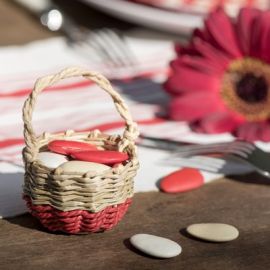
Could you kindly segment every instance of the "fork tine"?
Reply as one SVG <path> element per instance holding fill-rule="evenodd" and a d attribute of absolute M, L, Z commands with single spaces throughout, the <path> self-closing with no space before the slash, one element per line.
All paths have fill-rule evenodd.
<path fill-rule="evenodd" d="M 221 159 L 217 158 L 210 157 L 204 156 L 195 156 L 188 159 L 191 162 L 196 162 L 209 167 L 218 169 L 222 167 L 225 163 L 225 161 Z M 188 158 L 180 158 L 180 160 L 183 160 Z"/>
<path fill-rule="evenodd" d="M 220 145 L 222 146 L 220 146 L 216 145 L 218 146 L 206 147 L 201 147 L 203 148 L 195 147 L 191 146 L 184 149 L 181 148 L 183 147 L 178 147 L 180 148 L 174 151 L 176 151 L 176 155 L 181 156 L 185 156 L 208 153 L 217 153 L 221 152 L 226 151 L 227 147 Z"/>
<path fill-rule="evenodd" d="M 169 162 L 166 164 L 179 167 L 186 167 L 195 168 L 201 170 L 215 172 L 219 171 L 218 170 L 217 168 L 210 165 L 211 166 L 204 165 L 206 164 L 200 164 L 202 163 L 198 162 L 187 160 L 183 158 L 184 159 L 177 160 L 177 163 L 173 163 Z"/>
<path fill-rule="evenodd" d="M 177 154 L 182 155 L 193 155 L 197 153 L 204 153 L 225 152 L 223 151 L 230 152 L 234 152 L 238 151 L 239 155 L 244 154 L 249 154 L 253 151 L 252 147 L 247 148 L 245 143 L 240 142 L 240 144 L 237 140 L 236 142 L 224 143 L 220 143 L 208 145 L 193 145 L 178 147 L 176 150 Z"/>
<path fill-rule="evenodd" d="M 114 39 L 116 43 L 119 47 L 121 50 L 122 54 L 124 54 L 125 55 L 127 60 L 128 60 L 128 64 L 134 67 L 138 62 L 137 58 L 134 53 L 131 49 L 126 40 L 124 36 L 119 34 L 117 34 L 117 32 L 107 28 L 106 31 L 109 32 L 112 37 L 114 37 Z"/>
<path fill-rule="evenodd" d="M 189 158 L 182 158 L 170 159 L 166 159 L 165 163 L 173 166 L 177 166 L 190 167 L 198 169 L 215 173 L 228 175 L 231 174 L 242 174 L 249 173 L 254 171 L 254 167 L 248 163 L 243 161 L 243 159 L 239 159 L 229 155 L 224 155 L 226 156 L 220 157 L 195 156 Z"/>
<path fill-rule="evenodd" d="M 98 31 L 92 31 L 88 29 L 80 28 L 76 27 L 73 34 L 72 44 L 78 46 L 78 45 L 82 48 L 83 48 L 85 52 L 88 52 L 88 50 L 95 50 L 96 54 L 98 54 L 103 61 L 101 62 L 104 62 L 104 60 L 107 60 L 106 63 L 108 66 L 115 67 L 119 62 L 115 60 L 115 58 L 112 54 L 108 53 L 110 52 L 105 45 L 107 43 L 103 41 L 103 40 L 98 33 Z"/>
<path fill-rule="evenodd" d="M 257 171 L 257 172 L 270 179 L 270 153 L 266 152 L 259 148 L 254 144 L 247 142 L 241 141 L 237 141 L 229 143 L 220 143 L 208 145 L 201 145 L 179 146 L 179 142 L 162 139 L 154 139 L 158 146 L 158 142 L 165 144 L 169 144 L 173 145 L 176 149 L 170 157 L 171 162 L 174 158 L 178 163 L 182 162 L 182 165 L 191 166 L 207 170 L 217 170 L 218 164 L 211 163 L 211 164 L 206 163 L 202 162 L 195 162 L 195 160 L 184 158 L 182 157 L 207 153 L 220 153 L 230 155 L 242 160 L 245 164 L 249 164 L 250 168 Z"/>
<path fill-rule="evenodd" d="M 166 140 L 168 139 L 153 138 L 145 136 L 140 137 L 151 145 L 156 146 L 160 148 L 162 145 L 164 149 L 170 150 L 174 153 L 174 157 L 185 157 L 197 155 L 201 154 L 220 153 L 230 154 L 238 156 L 246 160 L 253 151 L 254 151 L 255 147 L 254 145 L 248 142 L 240 141 L 236 141 L 223 143 L 219 143 L 202 145 L 196 145 L 180 146 L 180 143 L 176 141 Z"/>
<path fill-rule="evenodd" d="M 117 67 L 120 65 L 119 61 L 115 59 L 115 55 L 109 50 L 108 49 L 106 45 L 106 41 L 104 41 L 104 39 L 100 34 L 99 32 L 91 31 L 89 31 L 87 37 L 88 38 L 84 40 L 85 44 L 91 47 L 92 45 L 96 50 L 97 52 L 103 55 L 103 59 L 107 59 L 111 66 L 112 67 Z"/>
<path fill-rule="evenodd" d="M 232 143 L 232 147 L 242 148 L 244 150 L 248 153 L 252 152 L 255 148 L 256 147 L 248 142 L 240 141 L 235 141 Z"/>
<path fill-rule="evenodd" d="M 185 157 L 188 156 L 202 154 L 220 153 L 235 154 L 243 157 L 247 157 L 248 155 L 248 153 L 247 153 L 241 149 L 230 149 L 230 150 L 225 148 L 220 147 L 220 148 L 203 149 L 197 150 L 193 150 L 182 152 L 177 152 L 176 155 L 179 156 Z"/>
<path fill-rule="evenodd" d="M 96 40 L 99 45 L 115 65 L 116 66 L 120 67 L 124 67 L 131 66 L 131 64 L 129 60 L 131 57 L 127 57 L 123 52 L 125 52 L 124 47 L 128 47 L 123 45 L 124 41 L 120 39 L 120 38 L 117 34 L 112 31 L 108 29 L 104 29 L 94 33 L 95 35 Z"/>
<path fill-rule="evenodd" d="M 96 47 L 93 43 L 93 46 L 90 46 L 89 44 L 80 41 L 73 44 L 73 48 L 77 49 L 78 51 L 83 50 L 84 56 L 86 55 L 84 54 L 91 56 L 92 58 L 95 57 L 97 61 L 102 62 L 104 61 L 104 54 L 102 54 L 96 50 Z"/>
<path fill-rule="evenodd" d="M 146 140 L 143 136 L 143 139 L 140 145 L 148 147 L 155 148 L 163 149 L 172 151 L 172 153 L 176 156 L 187 156 L 206 153 L 210 153 L 223 151 L 228 148 L 229 143 L 220 143 L 209 145 L 187 145 L 179 143 L 179 144 L 175 142 L 175 143 L 171 144 L 167 141 L 161 141 L 154 139 L 154 140 L 146 138 Z"/>
<path fill-rule="evenodd" d="M 239 150 L 234 149 L 232 150 L 225 150 L 221 152 L 223 153 L 230 154 L 242 157 L 243 158 L 247 158 L 248 156 L 248 154 L 244 152 Z"/>
<path fill-rule="evenodd" d="M 124 39 L 119 36 L 116 32 L 109 29 L 104 29 L 102 34 L 103 34 L 105 39 L 111 44 L 112 50 L 113 48 L 115 53 L 119 58 L 123 63 L 124 63 L 126 67 L 133 66 L 136 62 L 134 54 L 132 52 L 129 47 L 126 43 Z"/>
<path fill-rule="evenodd" d="M 227 143 L 217 143 L 211 144 L 199 145 L 195 145 L 181 146 L 177 148 L 177 152 L 182 152 L 192 150 L 202 150 L 213 149 L 221 147 L 227 147 L 231 142 Z"/>
<path fill-rule="evenodd" d="M 101 30 L 94 34 L 96 34 L 97 42 L 99 42 L 99 44 L 103 49 L 114 64 L 119 67 L 127 65 L 124 59 L 118 53 L 114 43 L 107 33 L 103 30 Z"/>
<path fill-rule="evenodd" d="M 95 47 L 85 43 L 86 42 L 77 42 L 73 44 L 72 43 L 73 49 L 75 49 L 78 53 L 82 53 L 83 56 L 86 57 L 88 56 L 95 61 L 102 70 L 103 73 L 106 74 L 111 74 L 112 72 L 112 65 L 106 61 L 104 61 L 104 54 L 100 52 L 101 51 L 95 48 Z"/>
<path fill-rule="evenodd" d="M 219 170 L 225 165 L 225 161 L 220 159 L 210 157 L 198 156 L 194 156 L 196 157 L 188 158 L 179 158 L 171 160 L 166 159 L 166 163 L 172 165 L 179 166 L 196 168 L 202 170 L 214 172 L 216 173 Z"/>

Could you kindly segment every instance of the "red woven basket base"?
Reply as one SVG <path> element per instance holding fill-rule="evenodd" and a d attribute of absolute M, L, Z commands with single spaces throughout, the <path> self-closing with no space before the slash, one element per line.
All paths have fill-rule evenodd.
<path fill-rule="evenodd" d="M 31 199 L 27 196 L 23 196 L 28 208 L 33 216 L 39 219 L 39 220 L 43 226 L 51 231 L 60 231 L 65 232 L 70 234 L 74 234 L 90 232 L 98 232 L 108 230 L 114 227 L 122 218 L 126 212 L 128 208 L 131 203 L 131 199 L 127 199 L 125 202 L 114 206 L 110 206 L 97 213 L 93 213 L 86 210 L 61 211 L 51 206 L 47 205 L 33 205 Z"/>

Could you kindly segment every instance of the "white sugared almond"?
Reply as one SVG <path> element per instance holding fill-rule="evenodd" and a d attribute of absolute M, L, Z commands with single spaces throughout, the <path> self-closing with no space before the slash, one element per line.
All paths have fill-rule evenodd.
<path fill-rule="evenodd" d="M 39 152 L 37 156 L 37 160 L 43 164 L 45 166 L 51 169 L 55 169 L 56 168 L 62 164 L 68 161 L 67 157 L 63 155 L 58 154 L 50 152 Z"/>
<path fill-rule="evenodd" d="M 130 242 L 134 247 L 148 255 L 160 258 L 169 258 L 174 257 L 180 254 L 182 250 L 181 246 L 177 243 L 169 239 L 153 235 L 147 234 L 136 234 L 130 238 Z"/>
<path fill-rule="evenodd" d="M 111 169 L 112 168 L 106 165 L 92 162 L 79 161 L 73 160 L 74 161 L 70 161 L 66 162 L 59 166 L 59 168 L 61 168 L 63 172 L 69 172 L 82 173 L 86 173 L 90 171 L 93 172 L 100 173 L 105 171 L 109 169 Z"/>
<path fill-rule="evenodd" d="M 204 240 L 215 242 L 224 242 L 231 241 L 235 239 L 239 236 L 239 231 L 233 226 L 228 224 L 218 223 L 202 223 L 200 224 L 194 224 L 187 227 L 187 232 L 193 236 Z"/>

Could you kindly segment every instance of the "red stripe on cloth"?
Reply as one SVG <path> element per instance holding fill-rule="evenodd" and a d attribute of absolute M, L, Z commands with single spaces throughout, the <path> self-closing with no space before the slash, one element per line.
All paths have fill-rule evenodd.
<path fill-rule="evenodd" d="M 92 85 L 94 84 L 94 82 L 85 80 L 79 82 L 66 84 L 62 84 L 60 85 L 54 86 L 44 89 L 44 91 L 57 91 L 68 90 L 72 90 L 75 88 L 80 88 Z M 146 72 L 142 73 L 135 77 L 125 77 L 121 79 L 121 80 L 125 81 L 140 77 L 143 78 L 150 78 L 158 74 L 166 74 L 168 73 L 168 69 L 163 69 L 161 70 L 157 70 L 153 72 Z M 29 88 L 28 89 L 24 89 L 16 90 L 15 92 L 7 93 L 1 93 L 1 89 L 0 92 L 0 98 L 19 97 L 27 95 L 33 90 Z"/>
<path fill-rule="evenodd" d="M 24 139 L 18 138 L 14 138 L 12 139 L 8 139 L 0 141 L 0 148 L 3 148 L 12 146 L 22 144 L 24 143 Z"/>
<path fill-rule="evenodd" d="M 114 129 L 123 127 L 125 124 L 125 122 L 123 121 L 118 121 L 116 122 L 106 123 L 94 126 L 91 127 L 86 129 L 80 130 L 78 131 L 81 132 L 97 129 L 101 131 L 107 131 L 111 129 Z M 165 122 L 165 120 L 161 118 L 155 118 L 151 119 L 135 121 L 139 124 L 144 125 L 148 125 L 157 124 Z"/>
<path fill-rule="evenodd" d="M 55 86 L 50 87 L 45 89 L 44 91 L 56 91 L 67 90 L 89 86 L 93 84 L 93 82 L 89 81 L 80 81 L 82 82 L 78 82 L 70 84 L 66 84 Z M 24 96 L 30 93 L 31 93 L 32 89 L 23 89 L 19 90 L 15 91 L 17 92 L 7 93 L 0 93 L 0 98 L 3 97 L 17 97 Z"/>

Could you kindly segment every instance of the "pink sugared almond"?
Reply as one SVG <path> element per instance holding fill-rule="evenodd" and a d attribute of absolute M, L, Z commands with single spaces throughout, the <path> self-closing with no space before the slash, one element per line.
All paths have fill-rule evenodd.
<path fill-rule="evenodd" d="M 199 170 L 192 168 L 184 168 L 179 170 L 178 170 L 164 177 L 160 183 L 160 189 L 165 192 L 168 193 L 177 193 L 184 192 L 198 188 L 204 184 L 204 180 L 203 176 Z"/>
<path fill-rule="evenodd" d="M 103 150 L 105 151 L 87 151 L 75 152 L 71 154 L 71 157 L 76 160 L 77 160 L 100 163 L 105 164 L 111 164 L 120 163 L 129 159 L 129 157 L 126 153 L 115 151 L 109 151 Z"/>
<path fill-rule="evenodd" d="M 81 151 L 88 151 L 97 150 L 97 148 L 95 145 L 87 143 L 75 141 L 61 140 L 53 140 L 55 141 L 51 141 L 48 145 L 49 150 L 53 152 L 61 154 L 70 155 L 76 152 Z"/>

